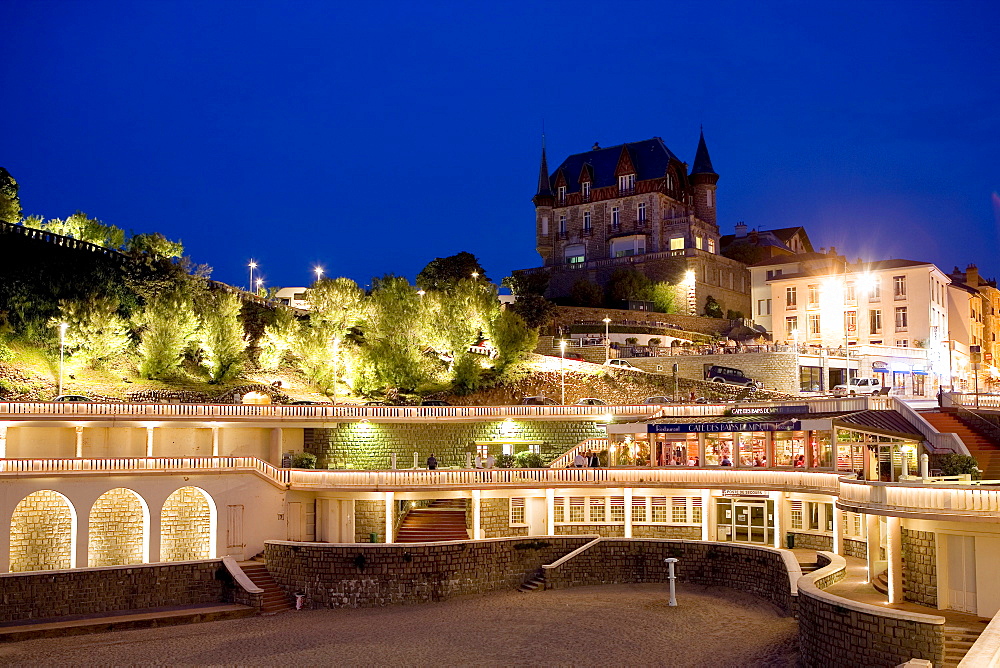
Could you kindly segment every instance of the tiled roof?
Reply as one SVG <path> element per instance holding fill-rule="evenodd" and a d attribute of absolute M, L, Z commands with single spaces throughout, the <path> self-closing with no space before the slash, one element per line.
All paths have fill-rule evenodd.
<path fill-rule="evenodd" d="M 695 158 L 691 173 L 694 174 L 715 174 L 705 141 L 703 131 L 700 136 Z"/>
<path fill-rule="evenodd" d="M 590 165 L 593 173 L 592 189 L 617 185 L 616 172 L 623 145 L 628 152 L 636 171 L 636 181 L 663 178 L 670 160 L 680 160 L 665 145 L 661 138 L 656 138 L 599 149 L 572 155 L 566 158 L 550 177 L 550 184 L 554 184 L 558 173 L 562 170 L 567 183 L 567 193 L 577 192 L 580 188 L 578 180 L 584 164 Z"/>
<path fill-rule="evenodd" d="M 804 253 L 767 259 L 757 263 L 751 266 L 758 267 L 773 265 L 788 264 L 826 259 L 833 260 L 837 259 L 839 256 L 822 253 L 811 252 L 813 253 Z"/>
<path fill-rule="evenodd" d="M 835 418 L 836 423 L 846 426 L 856 426 L 862 429 L 866 428 L 910 437 L 916 440 L 924 440 L 918 429 L 914 426 L 898 411 L 890 410 L 886 411 L 866 410 L 841 416 Z"/>
<path fill-rule="evenodd" d="M 890 269 L 906 267 L 923 266 L 930 266 L 934 263 L 923 261 L 917 261 L 901 259 L 890 259 L 881 261 L 863 262 L 857 265 L 852 265 L 852 270 L 862 269 L 867 270 Z"/>

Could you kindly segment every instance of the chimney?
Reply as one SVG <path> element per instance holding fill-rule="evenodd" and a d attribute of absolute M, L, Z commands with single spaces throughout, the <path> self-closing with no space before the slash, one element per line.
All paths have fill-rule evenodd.
<path fill-rule="evenodd" d="M 735 225 L 735 238 L 745 238 L 747 235 L 747 228 L 746 224 L 741 220 L 739 223 Z"/>
<path fill-rule="evenodd" d="M 836 255 L 836 248 L 833 246 L 832 245 L 829 249 L 828 253 L 831 255 Z"/>
<path fill-rule="evenodd" d="M 595 142 L 592 148 L 592 150 L 599 150 L 600 148 L 599 143 L 597 142 Z"/>
<path fill-rule="evenodd" d="M 973 264 L 969 264 L 966 269 L 965 274 L 965 283 L 972 287 L 978 287 L 980 283 L 978 269 L 977 265 Z"/>

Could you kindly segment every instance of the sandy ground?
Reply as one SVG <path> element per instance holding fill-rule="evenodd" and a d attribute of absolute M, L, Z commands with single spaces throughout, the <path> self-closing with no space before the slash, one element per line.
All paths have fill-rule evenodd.
<path fill-rule="evenodd" d="M 792 667 L 797 657 L 797 624 L 775 607 L 750 595 L 724 588 L 678 585 L 678 607 L 669 608 L 664 585 L 613 585 L 521 594 L 516 592 L 459 598 L 434 604 L 360 610 L 317 610 L 213 623 L 30 641 L 0 645 L 0 665 L 411 665 L 415 666 L 494 665 L 624 666 L 635 665 L 738 667 L 755 666 Z"/>

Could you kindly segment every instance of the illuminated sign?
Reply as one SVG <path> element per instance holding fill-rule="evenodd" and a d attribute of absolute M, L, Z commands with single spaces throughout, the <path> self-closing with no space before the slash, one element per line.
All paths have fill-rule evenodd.
<path fill-rule="evenodd" d="M 726 497 L 745 497 L 749 496 L 756 497 L 768 497 L 768 492 L 760 490 L 723 490 L 721 496 Z"/>
<path fill-rule="evenodd" d="M 654 424 L 647 424 L 647 433 L 688 433 L 717 432 L 739 432 L 800 430 L 802 421 L 794 420 L 787 420 L 780 422 L 716 422 L 694 423 Z"/>
<path fill-rule="evenodd" d="M 726 414 L 734 416 L 767 415 L 771 415 L 808 413 L 808 406 L 783 406 L 761 407 L 735 407 L 728 410 Z"/>

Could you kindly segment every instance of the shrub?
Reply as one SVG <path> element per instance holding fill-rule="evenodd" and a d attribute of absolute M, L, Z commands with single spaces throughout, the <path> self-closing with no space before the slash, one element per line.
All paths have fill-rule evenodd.
<path fill-rule="evenodd" d="M 497 468 L 515 468 L 515 459 L 514 455 L 508 454 L 501 454 L 496 457 L 495 464 Z"/>
<path fill-rule="evenodd" d="M 953 453 L 939 456 L 937 462 L 944 476 L 966 475 L 967 474 L 976 475 L 979 471 L 976 459 L 972 456 Z"/>
<path fill-rule="evenodd" d="M 292 460 L 292 467 L 299 469 L 315 469 L 317 458 L 314 454 L 302 452 L 295 455 Z"/>
<path fill-rule="evenodd" d="M 544 461 L 539 453 L 528 451 L 524 451 L 517 453 L 514 457 L 517 468 L 544 468 Z"/>
<path fill-rule="evenodd" d="M 663 343 L 661 339 L 657 337 L 653 337 L 648 340 L 648 345 L 651 346 L 659 346 Z"/>
<path fill-rule="evenodd" d="M 627 337 L 625 340 L 625 344 L 630 345 L 635 345 L 638 343 L 638 339 L 635 337 Z"/>

